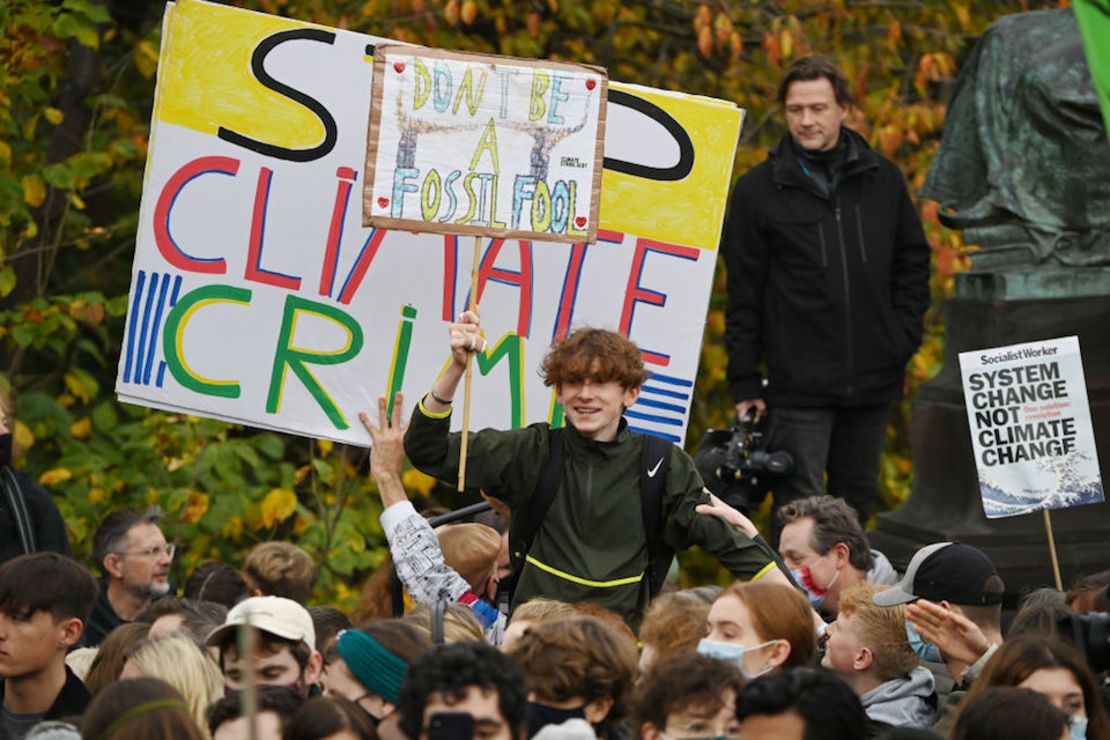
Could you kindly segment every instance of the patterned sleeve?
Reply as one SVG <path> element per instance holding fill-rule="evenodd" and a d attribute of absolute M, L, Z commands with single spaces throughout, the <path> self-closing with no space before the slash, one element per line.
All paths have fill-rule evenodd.
<path fill-rule="evenodd" d="M 416 603 L 431 607 L 438 601 L 458 602 L 470 607 L 489 638 L 499 637 L 504 627 L 504 617 L 490 604 L 473 593 L 468 583 L 452 568 L 446 564 L 435 532 L 424 518 L 416 512 L 411 502 L 405 501 L 391 506 L 382 513 L 381 522 L 388 541 L 398 577 Z"/>

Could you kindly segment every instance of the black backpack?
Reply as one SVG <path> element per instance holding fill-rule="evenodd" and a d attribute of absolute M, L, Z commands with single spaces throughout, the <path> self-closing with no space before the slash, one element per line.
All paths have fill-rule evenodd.
<path fill-rule="evenodd" d="M 655 597 L 661 589 L 674 556 L 674 551 L 663 542 L 663 497 L 673 444 L 669 441 L 652 435 L 645 435 L 640 477 L 643 526 L 647 542 L 648 566 L 645 575 L 648 579 L 651 598 Z M 508 588 L 503 591 L 510 599 L 526 557 L 553 501 L 562 479 L 566 454 L 563 442 L 563 427 L 549 430 L 549 455 L 543 466 L 526 515 L 520 519 L 525 523 L 521 532 L 511 532 L 511 559 L 513 574 Z"/>

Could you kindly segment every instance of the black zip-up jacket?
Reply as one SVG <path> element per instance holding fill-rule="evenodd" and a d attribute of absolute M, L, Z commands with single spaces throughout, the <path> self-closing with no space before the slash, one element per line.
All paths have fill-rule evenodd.
<path fill-rule="evenodd" d="M 728 379 L 735 401 L 765 397 L 771 406 L 799 407 L 853 405 L 890 401 L 902 398 L 905 364 L 921 343 L 923 315 L 930 302 L 929 279 L 930 248 L 899 168 L 870 149 L 863 137 L 845 127 L 846 149 L 833 193 L 808 174 L 787 134 L 769 157 L 739 180 L 735 186 L 723 246 L 728 272 L 726 343 L 729 359 Z M 766 394 L 761 393 L 761 361 L 765 362 L 769 381 Z"/>

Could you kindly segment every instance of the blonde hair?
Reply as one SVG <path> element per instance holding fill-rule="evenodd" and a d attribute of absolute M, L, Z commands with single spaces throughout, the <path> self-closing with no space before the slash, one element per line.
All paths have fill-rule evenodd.
<path fill-rule="evenodd" d="M 167 636 L 145 640 L 133 646 L 128 652 L 128 659 L 136 662 L 147 677 L 161 679 L 179 691 L 184 697 L 190 713 L 202 729 L 207 727 L 207 708 L 223 696 L 224 680 L 219 668 L 213 659 L 199 648 L 191 638 L 181 634 L 172 634 Z"/>
<path fill-rule="evenodd" d="M 577 617 L 579 614 L 572 605 L 559 601 L 540 597 L 531 600 L 517 607 L 511 614 L 510 622 L 521 621 L 537 624 L 562 619 Z"/>
<path fill-rule="evenodd" d="M 879 677 L 885 681 L 906 675 L 920 663 L 909 644 L 905 626 L 906 618 L 904 605 L 879 606 L 874 603 L 873 596 L 886 589 L 869 583 L 861 582 L 841 593 L 838 609 L 838 617 L 851 617 L 853 621 L 852 627 L 859 642 L 870 649 L 874 657 L 873 664 Z"/>
<path fill-rule="evenodd" d="M 445 563 L 454 569 L 469 584 L 472 591 L 479 594 L 483 591 L 487 580 L 493 574 L 501 544 L 501 536 L 492 528 L 486 525 L 474 523 L 459 523 L 442 526 L 435 530 L 443 555 Z"/>
<path fill-rule="evenodd" d="M 242 574 L 248 585 L 254 587 L 265 595 L 279 596 L 290 599 L 304 605 L 308 600 L 317 577 L 317 570 L 314 561 L 304 550 L 288 542 L 274 541 L 259 544 L 252 548 L 244 563 Z"/>
<path fill-rule="evenodd" d="M 468 606 L 456 602 L 448 605 L 444 613 L 443 627 L 445 643 L 450 644 L 458 642 L 486 642 L 483 628 Z M 419 605 L 403 617 L 403 621 L 410 623 L 431 637 L 431 610 L 428 606 Z"/>
<path fill-rule="evenodd" d="M 661 595 L 652 602 L 646 613 L 640 629 L 640 640 L 645 646 L 649 645 L 661 656 L 695 649 L 701 638 L 705 636 L 705 628 L 711 604 L 696 601 L 682 592 L 674 592 Z"/>

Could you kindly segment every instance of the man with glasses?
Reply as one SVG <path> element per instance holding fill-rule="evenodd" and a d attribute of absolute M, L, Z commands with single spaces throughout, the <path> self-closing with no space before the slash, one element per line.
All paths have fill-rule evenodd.
<path fill-rule="evenodd" d="M 126 510 L 112 512 L 104 519 L 95 535 L 93 555 L 101 570 L 100 593 L 86 629 L 85 646 L 97 646 L 108 633 L 121 624 L 132 621 L 151 602 L 170 592 L 169 571 L 175 549 L 173 544 L 168 543 L 159 526 L 164 514 L 159 507 L 150 507 L 144 511 Z"/>

